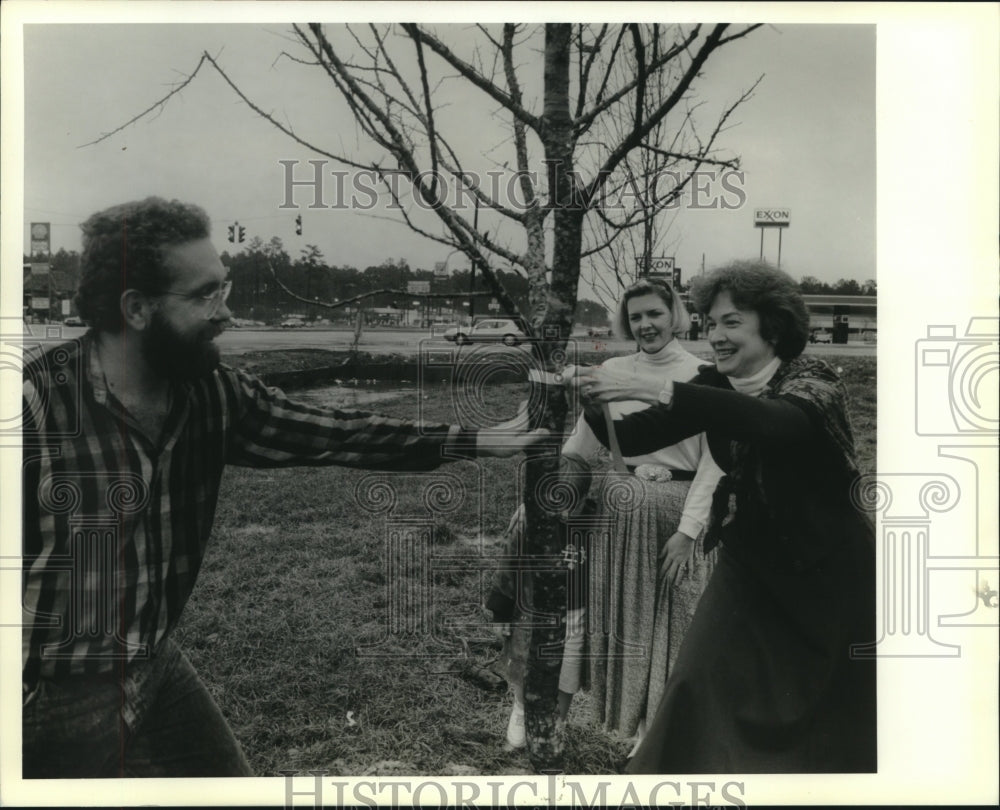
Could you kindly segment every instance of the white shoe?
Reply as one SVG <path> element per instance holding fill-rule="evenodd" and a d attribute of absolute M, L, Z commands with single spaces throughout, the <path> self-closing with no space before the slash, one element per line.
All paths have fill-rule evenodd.
<path fill-rule="evenodd" d="M 631 739 L 635 740 L 634 745 L 627 757 L 630 759 L 635 756 L 645 736 L 646 728 L 645 720 L 644 719 L 639 722 L 635 736 Z"/>
<path fill-rule="evenodd" d="M 525 748 L 526 742 L 524 705 L 519 703 L 515 702 L 509 720 L 506 735 L 507 742 L 510 747 L 516 749 Z"/>

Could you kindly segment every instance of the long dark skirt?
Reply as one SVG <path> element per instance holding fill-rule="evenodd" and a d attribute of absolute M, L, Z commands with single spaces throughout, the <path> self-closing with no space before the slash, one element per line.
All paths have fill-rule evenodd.
<path fill-rule="evenodd" d="M 686 637 L 652 725 L 627 770 L 631 773 L 750 773 L 875 772 L 876 764 L 875 660 L 851 658 L 850 643 L 872 641 L 874 577 L 850 559 L 812 574 L 806 573 L 779 590 L 752 574 L 742 562 L 723 549 Z"/>

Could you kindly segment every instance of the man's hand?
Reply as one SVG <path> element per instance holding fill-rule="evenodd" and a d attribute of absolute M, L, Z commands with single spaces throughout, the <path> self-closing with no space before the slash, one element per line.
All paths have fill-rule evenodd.
<path fill-rule="evenodd" d="M 693 559 L 695 540 L 684 533 L 677 531 L 670 537 L 660 552 L 661 564 L 661 575 L 668 579 L 672 585 L 677 585 L 685 568 Z"/>
<path fill-rule="evenodd" d="M 476 448 L 476 455 L 482 457 L 490 456 L 503 458 L 515 455 L 534 445 L 548 437 L 550 433 L 547 429 L 541 428 L 533 430 L 526 430 L 529 423 L 528 401 L 524 400 L 520 404 L 517 415 L 510 420 L 489 428 L 480 429 L 477 433 Z"/>

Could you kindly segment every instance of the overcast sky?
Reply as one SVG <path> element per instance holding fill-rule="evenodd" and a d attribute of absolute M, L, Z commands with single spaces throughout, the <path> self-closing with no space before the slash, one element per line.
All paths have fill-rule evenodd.
<path fill-rule="evenodd" d="M 206 69 L 156 116 L 146 118 L 97 145 L 81 147 L 147 108 L 195 66 L 203 50 L 215 54 L 234 80 L 265 109 L 323 146 L 375 157 L 322 73 L 278 56 L 284 50 L 301 54 L 290 38 L 290 25 L 278 24 L 31 25 L 25 28 L 25 237 L 30 221 L 51 221 L 53 248 L 79 249 L 79 221 L 104 206 L 153 194 L 200 203 L 212 217 L 216 246 L 226 249 L 226 224 L 238 219 L 253 236 L 280 236 L 294 258 L 307 243 L 319 245 L 329 263 L 363 268 L 391 257 L 427 269 L 445 258 L 448 249 L 413 234 L 381 205 L 366 214 L 348 210 L 307 210 L 312 193 L 296 192 L 305 224 L 303 237 L 294 236 L 294 211 L 282 210 L 285 171 L 278 160 L 300 160 L 298 177 L 309 176 L 308 160 L 322 157 L 286 138 L 242 103 L 215 73 Z M 693 210 L 685 204 L 673 220 L 663 251 L 688 273 L 728 260 L 759 255 L 761 230 L 753 228 L 753 207 L 782 205 L 791 211 L 791 226 L 783 233 L 781 263 L 794 276 L 812 275 L 831 282 L 845 276 L 862 281 L 875 277 L 875 26 L 779 24 L 767 26 L 713 54 L 694 89 L 706 120 L 764 75 L 753 97 L 740 108 L 719 143 L 722 154 L 741 156 L 746 204 L 735 210 Z M 480 91 L 457 81 L 442 85 L 439 96 L 456 145 L 479 157 L 482 170 L 513 161 L 506 126 Z M 529 91 L 541 83 L 541 56 L 525 54 L 519 70 Z M 476 33 L 467 25 L 436 26 L 440 37 L 462 49 Z M 765 233 L 764 255 L 777 260 L 777 230 Z"/>

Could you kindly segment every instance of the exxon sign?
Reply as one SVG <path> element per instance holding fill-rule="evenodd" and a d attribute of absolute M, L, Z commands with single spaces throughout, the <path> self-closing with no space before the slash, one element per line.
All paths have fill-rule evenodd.
<path fill-rule="evenodd" d="M 790 210 L 786 208 L 761 208 L 754 211 L 754 221 L 755 227 L 788 227 L 790 223 Z"/>

